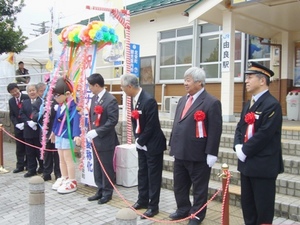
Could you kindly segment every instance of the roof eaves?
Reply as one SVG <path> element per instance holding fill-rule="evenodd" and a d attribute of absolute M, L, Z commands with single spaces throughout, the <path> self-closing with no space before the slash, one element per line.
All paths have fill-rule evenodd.
<path fill-rule="evenodd" d="M 189 10 L 193 8 L 201 2 L 203 1 L 201 0 L 199 0 L 196 2 L 184 11 L 184 13 L 187 13 L 188 15 Z"/>
<path fill-rule="evenodd" d="M 139 9 L 130 10 L 130 6 L 126 8 L 130 11 L 130 15 L 136 15 L 149 12 L 160 9 L 165 8 L 182 4 L 190 3 L 191 2 L 195 2 L 195 0 L 188 0 L 184 1 L 180 0 L 171 1 L 167 0 L 168 1 L 163 1 L 158 4 L 154 5 L 148 5 L 144 7 L 140 7 Z"/>

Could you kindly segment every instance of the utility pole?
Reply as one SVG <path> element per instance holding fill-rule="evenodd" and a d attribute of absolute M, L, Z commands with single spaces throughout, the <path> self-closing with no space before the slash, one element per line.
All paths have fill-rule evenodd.
<path fill-rule="evenodd" d="M 31 35 L 38 36 L 42 34 L 45 34 L 47 31 L 48 33 L 48 31 L 50 27 L 45 25 L 47 24 L 46 23 L 50 22 L 48 21 L 43 21 L 43 22 L 36 24 L 32 23 L 30 24 L 38 27 L 39 27 L 38 29 L 34 29 L 32 30 L 39 33 L 33 34 L 29 34 Z"/>

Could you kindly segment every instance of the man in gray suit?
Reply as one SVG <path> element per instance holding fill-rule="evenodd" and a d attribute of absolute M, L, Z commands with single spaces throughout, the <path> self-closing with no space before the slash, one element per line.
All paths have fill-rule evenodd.
<path fill-rule="evenodd" d="M 98 155 L 110 180 L 114 183 L 115 181 L 115 174 L 113 166 L 113 159 L 115 147 L 120 144 L 119 143 L 115 129 L 118 122 L 119 112 L 118 104 L 116 98 L 105 90 L 103 77 L 99 73 L 94 73 L 87 78 L 89 84 L 89 88 L 94 95 L 91 100 L 91 104 L 89 116 L 91 130 L 87 134 L 86 136 L 88 140 L 93 141 L 93 149 L 94 167 L 94 176 L 95 182 L 98 188 L 97 192 L 95 195 L 88 198 L 89 201 L 93 201 L 98 200 L 98 204 L 104 204 L 111 200 L 113 192 L 113 188 L 101 167 L 98 159 Z"/>
<path fill-rule="evenodd" d="M 191 67 L 184 73 L 184 85 L 187 95 L 182 97 L 179 101 L 176 110 L 170 141 L 170 145 L 171 149 L 170 154 L 175 157 L 174 168 L 174 192 L 177 205 L 177 210 L 169 216 L 172 220 L 181 219 L 195 213 L 207 202 L 208 186 L 211 170 L 211 168 L 217 159 L 220 140 L 222 129 L 222 121 L 221 104 L 219 100 L 207 93 L 204 88 L 205 84 L 205 73 L 203 69 L 195 67 Z M 206 213 L 206 207 L 194 216 L 197 216 L 189 220 L 188 225 L 198 225 L 204 220 Z M 190 186 L 193 185 L 193 194 L 194 200 L 192 205 L 189 198 Z"/>

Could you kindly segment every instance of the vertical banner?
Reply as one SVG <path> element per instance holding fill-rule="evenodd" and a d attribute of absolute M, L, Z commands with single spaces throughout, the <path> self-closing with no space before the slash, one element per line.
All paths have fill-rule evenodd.
<path fill-rule="evenodd" d="M 130 44 L 130 73 L 136 75 L 138 77 L 139 77 L 140 69 L 140 46 L 136 44 Z"/>
<path fill-rule="evenodd" d="M 228 33 L 226 34 L 225 32 L 222 37 L 222 72 L 229 72 L 230 68 L 230 34 Z"/>
<path fill-rule="evenodd" d="M 83 166 L 81 176 L 81 182 L 88 185 L 92 186 L 96 186 L 93 173 L 94 173 L 93 157 L 93 153 L 92 144 L 87 141 L 86 142 L 86 148 L 84 152 Z M 88 49 L 88 50 L 86 58 L 87 58 L 86 64 L 85 67 L 85 71 L 82 71 L 86 74 L 86 78 L 87 77 L 92 74 L 95 70 L 95 64 L 96 58 L 97 46 L 93 45 Z M 89 130 L 89 121 L 88 119 L 89 115 L 89 111 L 91 103 L 91 99 L 93 95 L 90 90 L 89 87 L 88 83 L 86 83 L 86 87 L 85 106 L 84 114 L 85 124 L 86 134 Z"/>

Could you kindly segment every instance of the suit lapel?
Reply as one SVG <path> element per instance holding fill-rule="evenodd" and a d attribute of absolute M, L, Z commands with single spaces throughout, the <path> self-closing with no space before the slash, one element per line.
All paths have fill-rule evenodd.
<path fill-rule="evenodd" d="M 144 91 L 142 90 L 138 99 L 136 105 L 134 109 L 138 110 L 139 109 L 141 108 L 141 102 L 143 102 L 144 96 Z M 133 99 L 132 100 L 133 102 Z"/>
<path fill-rule="evenodd" d="M 193 103 L 189 109 L 186 113 L 184 117 L 180 120 L 186 119 L 185 118 L 196 110 L 204 101 L 205 97 L 207 93 L 205 90 L 204 90 Z M 180 117 L 182 113 L 186 103 L 187 99 L 188 98 L 185 98 L 185 101 L 184 104 L 181 106 Z"/>

